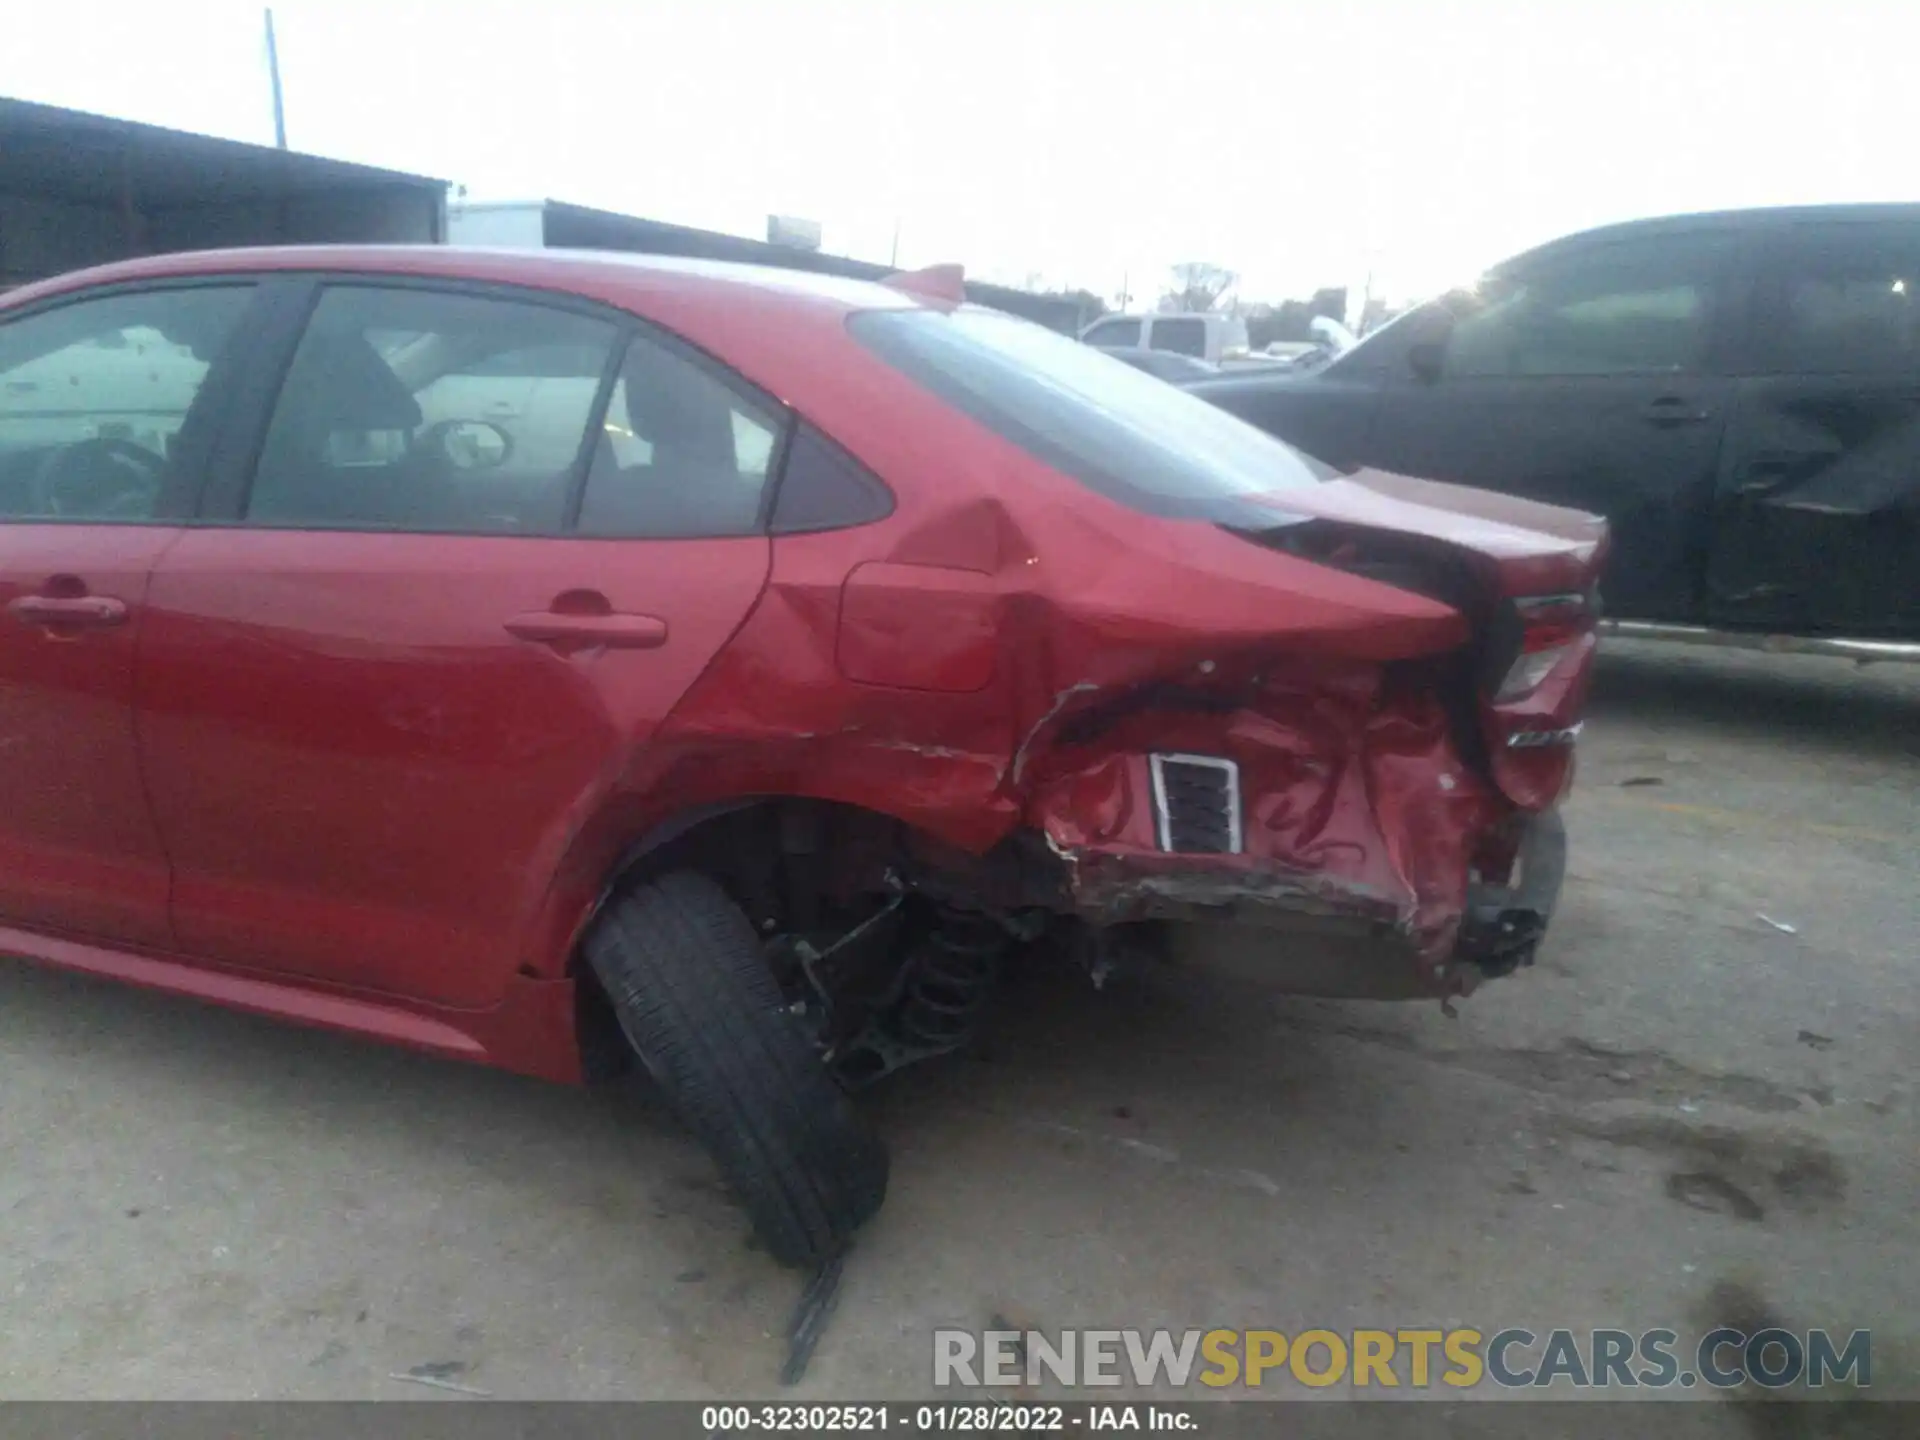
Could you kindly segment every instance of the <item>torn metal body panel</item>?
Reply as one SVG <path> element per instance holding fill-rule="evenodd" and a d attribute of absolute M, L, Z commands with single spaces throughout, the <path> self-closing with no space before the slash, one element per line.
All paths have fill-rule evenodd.
<path fill-rule="evenodd" d="M 1274 663 L 1252 678 L 1233 708 L 1141 708 L 1111 722 L 1092 743 L 1058 750 L 1028 803 L 1028 817 L 1060 858 L 1074 910 L 1099 925 L 1151 919 L 1218 920 L 1284 927 L 1303 918 L 1338 921 L 1408 943 L 1426 966 L 1441 965 L 1450 956 L 1475 867 L 1495 865 L 1502 824 L 1514 807 L 1460 756 L 1445 705 L 1406 673 L 1368 665 L 1309 665 Z M 1233 785 L 1155 785 L 1156 762 L 1171 755 L 1175 769 L 1200 754 L 1231 763 Z"/>
<path fill-rule="evenodd" d="M 1411 958 L 1410 993 L 1453 994 L 1472 886 L 1507 876 L 1527 814 L 1551 809 L 1565 791 L 1594 651 L 1586 596 L 1607 541 L 1604 524 L 1579 513 L 1378 473 L 1255 495 L 1219 521 L 1158 516 L 1107 499 L 920 391 L 877 382 L 893 423 L 846 443 L 875 473 L 915 472 L 888 521 L 859 529 L 779 537 L 762 600 L 663 727 L 631 792 L 713 800 L 740 794 L 808 797 L 894 818 L 916 837 L 916 883 L 950 903 L 1043 908 L 1100 928 L 1151 920 L 1232 921 L 1274 932 L 1330 923 L 1403 949 Z"/>
<path fill-rule="evenodd" d="M 1557 810 L 1524 820 L 1513 864 L 1501 882 L 1476 877 L 1468 883 L 1466 905 L 1449 949 L 1423 949 L 1389 904 L 1263 867 L 1149 869 L 1150 857 L 1079 856 L 1083 897 L 1120 902 L 1118 912 L 1133 918 L 1149 914 L 1177 922 L 1159 926 L 1128 925 L 1106 933 L 1125 937 L 1124 958 L 1135 965 L 1157 960 L 1181 969 L 1222 974 L 1267 992 L 1374 1000 L 1451 999 L 1471 994 L 1484 982 L 1530 964 L 1557 904 L 1564 872 L 1565 831 Z M 1100 949 L 1089 966 L 1097 985 L 1106 977 L 1106 950 Z"/>
<path fill-rule="evenodd" d="M 1283 555 L 1213 525 L 1135 533 L 1128 513 L 1077 520 L 1080 545 L 1059 545 L 1062 517 L 1027 516 L 1017 502 L 965 510 L 893 543 L 881 531 L 782 538 L 761 604 L 669 722 L 654 755 L 677 754 L 673 775 L 652 773 L 636 789 L 802 795 L 890 815 L 954 852 L 922 872 L 946 871 L 945 896 L 1008 906 L 1041 905 L 1100 927 L 1154 919 L 1243 922 L 1272 930 L 1330 921 L 1410 950 L 1417 994 L 1459 993 L 1450 975 L 1475 875 L 1505 874 L 1519 816 L 1551 806 L 1564 789 L 1593 647 L 1584 633 L 1536 689 L 1510 702 L 1475 694 L 1463 668 L 1475 621 L 1435 598 Z M 1230 792 L 1172 797 L 1211 813 L 1169 814 L 1168 772 L 1230 776 Z M 1593 524 L 1575 516 L 1574 535 L 1537 546 L 1589 568 L 1601 545 Z M 968 867 L 1023 835 L 1043 841 L 1022 849 L 1018 877 Z M 1513 542 L 1528 584 L 1578 581 Z M 869 575 L 885 580 L 888 604 L 851 603 Z M 1363 503 L 1381 528 L 1395 503 L 1372 492 Z M 1469 519 L 1469 533 L 1513 538 L 1503 526 Z M 1489 605 L 1501 598 L 1497 564 L 1487 561 Z M 1054 544 L 1041 551 L 1025 538 L 1045 525 Z M 1518 745 L 1543 728 L 1566 743 Z"/>
<path fill-rule="evenodd" d="M 1704 615 L 1647 614 L 1636 619 L 1704 622 L 1718 629 L 1910 642 L 1920 640 L 1920 589 L 1913 577 L 1920 560 L 1920 399 L 1911 340 L 1916 289 L 1920 289 L 1920 210 L 1863 224 L 1808 223 L 1768 236 L 1757 245 L 1752 358 L 1736 370 L 1713 495 L 1712 544 L 1705 564 Z"/>

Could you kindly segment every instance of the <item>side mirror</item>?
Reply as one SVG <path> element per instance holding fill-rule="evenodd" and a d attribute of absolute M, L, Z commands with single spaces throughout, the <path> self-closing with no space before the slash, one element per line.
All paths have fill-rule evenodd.
<path fill-rule="evenodd" d="M 496 424 L 480 420 L 451 420 L 434 425 L 421 438 L 420 444 L 436 457 L 458 471 L 483 471 L 498 468 L 510 457 L 513 447 L 512 437 Z"/>
<path fill-rule="evenodd" d="M 1441 377 L 1445 351 L 1444 341 L 1440 339 L 1423 339 L 1410 346 L 1406 358 L 1410 370 L 1423 383 L 1432 384 Z"/>

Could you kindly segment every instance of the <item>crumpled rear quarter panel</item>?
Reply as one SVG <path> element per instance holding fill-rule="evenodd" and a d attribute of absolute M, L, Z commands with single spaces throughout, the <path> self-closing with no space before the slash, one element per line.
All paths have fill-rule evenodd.
<path fill-rule="evenodd" d="M 1436 697 L 1389 681 L 1394 665 L 1455 650 L 1469 637 L 1466 618 L 1442 602 L 1256 545 L 1211 523 L 1149 516 L 1098 495 L 889 372 L 858 368 L 854 413 L 825 361 L 787 386 L 792 401 L 894 489 L 898 507 L 886 520 L 845 530 L 778 537 L 767 585 L 753 612 L 614 787 L 622 798 L 581 844 L 576 873 L 587 875 L 617 834 L 641 833 L 673 812 L 763 796 L 816 797 L 894 817 L 929 837 L 980 858 L 1025 826 L 1049 837 L 1072 887 L 1068 903 L 1094 921 L 1122 919 L 1155 889 L 1234 908 L 1336 914 L 1399 931 L 1429 956 L 1442 956 L 1458 921 L 1475 837 L 1503 814 L 1501 803 L 1460 764 Z M 1243 765 L 1247 854 L 1179 858 L 1155 850 L 1144 754 L 1179 749 L 1231 756 Z M 1091 712 L 1172 683 L 1240 695 L 1210 709 L 1143 708 L 1096 736 L 1079 723 Z"/>
<path fill-rule="evenodd" d="M 1117 724 L 1094 745 L 1056 752 L 1035 788 L 1026 813 L 1068 864 L 1074 898 L 1087 917 L 1108 923 L 1168 915 L 1260 920 L 1264 911 L 1336 916 L 1373 922 L 1401 934 L 1430 962 L 1446 957 L 1459 924 L 1472 862 L 1482 837 L 1501 822 L 1508 806 L 1457 756 L 1445 712 L 1432 690 L 1389 686 L 1380 666 L 1294 663 L 1267 674 L 1251 704 L 1224 714 L 1142 711 Z M 1238 763 L 1243 807 L 1243 854 L 1179 857 L 1158 850 L 1147 754 L 1154 751 L 1215 755 Z"/>

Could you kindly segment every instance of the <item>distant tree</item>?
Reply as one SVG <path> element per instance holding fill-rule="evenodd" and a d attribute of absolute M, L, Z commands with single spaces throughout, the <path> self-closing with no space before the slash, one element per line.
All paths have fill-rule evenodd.
<path fill-rule="evenodd" d="M 1276 306 L 1252 307 L 1248 313 L 1249 347 L 1259 351 L 1273 342 L 1303 343 L 1315 340 L 1310 323 L 1317 317 L 1324 316 L 1344 321 L 1348 292 L 1342 287 L 1328 287 L 1316 291 L 1311 300 L 1289 299 Z"/>
<path fill-rule="evenodd" d="M 1208 312 L 1218 307 L 1239 278 L 1235 272 L 1209 262 L 1194 261 L 1172 266 L 1173 287 L 1162 296 L 1161 309 L 1167 311 L 1197 313 Z"/>
<path fill-rule="evenodd" d="M 1399 313 L 1382 298 L 1375 297 L 1367 300 L 1361 320 L 1359 333 L 1363 335 L 1371 333 Z"/>
<path fill-rule="evenodd" d="M 1250 348 L 1260 350 L 1275 342 L 1298 343 L 1312 341 L 1310 322 L 1315 313 L 1306 301 L 1291 299 L 1269 309 L 1267 314 L 1251 318 L 1248 323 Z"/>
<path fill-rule="evenodd" d="M 1345 287 L 1333 287 L 1317 290 L 1307 305 L 1312 317 L 1324 316 L 1344 323 L 1349 293 Z"/>
<path fill-rule="evenodd" d="M 1074 288 L 1053 292 L 1074 302 L 1079 312 L 1079 323 L 1082 328 L 1109 312 L 1107 304 L 1102 297 L 1084 288 Z"/>
<path fill-rule="evenodd" d="M 1289 338 L 1284 334 L 1280 315 L 1277 307 L 1267 306 L 1264 313 L 1248 317 L 1248 337 L 1250 349 L 1257 351 L 1264 350 L 1269 344 Z"/>

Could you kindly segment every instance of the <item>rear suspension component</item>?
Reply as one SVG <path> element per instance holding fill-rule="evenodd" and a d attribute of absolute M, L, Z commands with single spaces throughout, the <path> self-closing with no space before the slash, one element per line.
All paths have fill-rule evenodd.
<path fill-rule="evenodd" d="M 935 910 L 932 924 L 910 951 L 889 994 L 876 1008 L 872 1019 L 834 1060 L 835 1067 L 848 1083 L 867 1084 L 913 1061 L 954 1051 L 972 1036 L 998 982 L 1002 962 L 1012 938 L 1000 921 L 981 913 L 940 904 Z"/>

